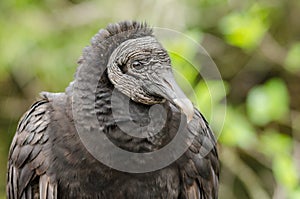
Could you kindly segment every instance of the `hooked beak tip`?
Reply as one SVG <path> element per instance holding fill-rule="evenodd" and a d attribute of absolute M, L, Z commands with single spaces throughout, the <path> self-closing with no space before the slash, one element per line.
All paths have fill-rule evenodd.
<path fill-rule="evenodd" d="M 160 79 L 160 80 L 156 82 L 155 81 L 150 84 L 150 86 L 145 86 L 149 93 L 155 93 L 155 94 L 164 98 L 169 101 L 182 111 L 186 116 L 187 120 L 187 124 L 188 123 L 193 119 L 194 111 L 194 107 L 192 103 L 186 96 L 184 93 L 177 84 L 172 74 L 173 73 L 166 73 L 160 78 L 159 77 L 156 79 Z"/>
<path fill-rule="evenodd" d="M 181 99 L 174 99 L 174 103 L 180 108 L 182 112 L 186 115 L 187 119 L 187 123 L 189 123 L 193 118 L 194 112 L 194 108 L 192 103 L 189 99 L 185 98 Z"/>

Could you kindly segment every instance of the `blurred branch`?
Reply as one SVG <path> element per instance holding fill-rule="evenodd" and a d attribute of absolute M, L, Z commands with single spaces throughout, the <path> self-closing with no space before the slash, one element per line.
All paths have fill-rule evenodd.
<path fill-rule="evenodd" d="M 280 45 L 273 37 L 270 33 L 267 32 L 261 43 L 260 48 L 260 49 L 264 56 L 270 60 L 272 62 L 279 65 L 284 65 L 284 62 L 287 55 L 287 50 Z"/>
<path fill-rule="evenodd" d="M 234 149 L 230 149 L 226 147 L 223 147 L 220 156 L 222 163 L 243 182 L 247 189 L 249 194 L 250 194 L 251 198 L 256 199 L 270 199 L 270 198 L 267 193 L 262 187 L 260 179 L 259 179 L 254 171 L 249 167 L 237 156 L 237 152 L 234 151 Z"/>
<path fill-rule="evenodd" d="M 286 198 L 286 195 L 284 190 L 282 186 L 278 185 L 277 185 L 274 191 L 274 193 L 272 199 L 281 199 Z"/>

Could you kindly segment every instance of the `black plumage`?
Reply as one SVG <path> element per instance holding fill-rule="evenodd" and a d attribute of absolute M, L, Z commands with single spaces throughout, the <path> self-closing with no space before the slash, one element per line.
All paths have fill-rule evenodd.
<path fill-rule="evenodd" d="M 8 199 L 25 198 L 150 198 L 185 198 L 216 199 L 218 195 L 218 187 L 219 165 L 215 138 L 206 121 L 199 111 L 195 109 L 174 81 L 171 70 L 170 60 L 167 53 L 154 37 L 151 29 L 144 24 L 135 22 L 119 22 L 101 30 L 93 38 L 90 45 L 84 49 L 83 55 L 80 59 L 74 82 L 71 83 L 64 93 L 49 93 L 45 92 L 41 94 L 42 99 L 33 104 L 20 120 L 18 127 L 10 148 L 7 179 L 7 195 Z M 190 140 L 183 137 L 182 141 L 190 144 L 184 154 L 168 166 L 157 170 L 144 173 L 134 173 L 119 171 L 104 165 L 93 156 L 84 146 L 76 129 L 76 122 L 87 129 L 96 128 L 105 135 L 117 146 L 125 150 L 137 153 L 145 153 L 159 150 L 171 142 L 178 131 L 181 118 L 185 118 L 183 132 L 194 140 Z M 153 104 L 161 104 L 166 114 L 166 121 L 160 131 L 156 134 L 152 132 L 159 124 L 161 120 L 149 117 L 149 112 Z M 146 133 L 148 137 L 135 137 L 127 134 L 120 129 L 118 123 L 131 125 L 130 121 L 139 126 L 141 133 Z M 129 101 L 130 113 L 126 115 L 120 107 L 115 108 L 117 116 L 113 117 L 112 95 L 115 91 L 121 108 L 123 101 Z M 75 95 L 87 104 L 93 104 L 92 109 L 83 105 L 75 108 L 83 119 L 75 122 L 72 106 Z M 89 119 L 92 111 L 96 114 L 98 123 L 91 123 Z M 98 78 L 98 85 L 92 85 L 91 79 Z M 98 74 L 102 76 L 94 77 Z"/>

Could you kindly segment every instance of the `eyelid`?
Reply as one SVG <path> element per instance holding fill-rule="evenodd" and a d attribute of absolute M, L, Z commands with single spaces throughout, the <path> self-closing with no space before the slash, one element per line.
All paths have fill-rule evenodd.
<path fill-rule="evenodd" d="M 151 57 L 147 57 L 149 58 L 145 58 L 140 60 L 137 60 L 143 64 L 146 64 L 150 62 L 152 59 Z"/>
<path fill-rule="evenodd" d="M 151 57 L 147 58 L 137 58 L 131 61 L 133 62 L 130 63 L 131 65 L 135 62 L 139 62 L 144 65 L 148 64 L 152 59 Z"/>
<path fill-rule="evenodd" d="M 132 66 L 134 63 L 144 64 L 139 60 L 133 60 L 131 63 Z"/>

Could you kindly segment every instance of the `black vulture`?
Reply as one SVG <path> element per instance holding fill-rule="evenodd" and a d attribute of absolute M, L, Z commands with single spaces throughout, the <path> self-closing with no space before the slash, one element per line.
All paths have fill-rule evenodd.
<path fill-rule="evenodd" d="M 34 103 L 20 120 L 10 148 L 8 165 L 7 182 L 7 199 L 32 198 L 99 198 L 103 199 L 126 198 L 161 198 L 214 199 L 218 198 L 219 169 L 219 163 L 215 137 L 204 117 L 191 103 L 176 83 L 172 73 L 170 57 L 167 52 L 156 39 L 151 28 L 144 23 L 132 21 L 126 21 L 108 25 L 106 29 L 102 29 L 91 39 L 91 44 L 84 49 L 73 82 L 61 93 L 53 93 L 45 92 L 41 93 L 41 99 Z M 162 167 L 151 170 L 134 172 L 128 168 L 122 169 L 114 168 L 96 158 L 83 142 L 76 126 L 86 130 L 85 135 L 92 141 L 99 144 L 93 148 L 105 146 L 106 141 L 123 150 L 137 154 L 148 155 L 152 152 L 159 152 L 171 143 L 175 136 L 184 146 L 180 143 L 163 155 L 151 162 L 154 166 L 171 157 L 181 147 L 185 151 L 178 158 Z M 119 156 L 114 151 L 97 151 L 96 156 L 101 155 L 110 158 Z M 94 135 L 87 132 L 91 129 L 97 129 L 100 135 L 105 135 L 106 140 L 98 140 Z M 129 107 L 129 114 L 122 110 L 122 100 L 128 101 Z M 147 168 L 148 163 L 143 165 L 143 160 L 135 159 L 135 164 L 140 165 L 140 169 Z M 159 105 L 161 109 L 151 118 L 151 108 Z M 134 135 L 122 130 L 121 124 L 130 128 Z M 114 102 L 116 106 L 114 114 L 113 99 L 114 92 L 120 102 Z M 162 126 L 157 133 L 152 133 L 158 124 Z M 90 120 L 90 115 L 96 115 L 97 121 Z M 184 133 L 179 137 L 177 135 L 179 131 Z M 80 119 L 73 117 L 80 114 Z M 82 101 L 77 106 L 77 100 Z M 153 119 L 154 124 L 149 125 Z M 119 161 L 121 167 L 123 162 Z M 123 158 L 125 163 L 127 158 Z"/>

